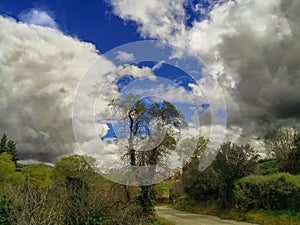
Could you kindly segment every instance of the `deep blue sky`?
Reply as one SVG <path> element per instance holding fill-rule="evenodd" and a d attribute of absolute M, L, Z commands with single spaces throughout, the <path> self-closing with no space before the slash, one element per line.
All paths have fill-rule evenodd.
<path fill-rule="evenodd" d="M 113 16 L 112 10 L 108 4 L 101 0 L 89 0 L 85 1 L 79 0 L 21 0 L 0 0 L 0 14 L 12 17 L 18 20 L 18 15 L 22 12 L 35 8 L 41 10 L 46 11 L 51 14 L 51 15 L 59 25 L 60 30 L 65 34 L 78 37 L 81 40 L 94 43 L 99 51 L 103 53 L 113 48 L 126 43 L 134 41 L 141 40 L 140 36 L 137 32 L 136 25 L 130 22 L 126 22 L 114 15 Z"/>
<path fill-rule="evenodd" d="M 142 39 L 137 31 L 135 23 L 127 21 L 126 22 L 114 15 L 110 6 L 105 0 L 88 0 L 84 1 L 80 0 L 0 0 L 0 15 L 4 15 L 12 17 L 18 20 L 20 13 L 32 9 L 36 9 L 45 11 L 51 14 L 51 15 L 59 25 L 60 30 L 65 34 L 78 37 L 81 40 L 94 43 L 99 51 L 103 53 L 113 48 L 126 43 Z M 194 20 L 200 20 L 206 17 L 206 15 L 204 15 L 195 10 L 196 9 L 195 5 L 201 2 L 201 6 L 208 9 L 210 7 L 207 0 L 191 0 L 186 2 L 185 6 L 187 17 L 186 25 L 190 27 Z M 216 0 L 212 2 L 217 2 L 220 0 Z"/>

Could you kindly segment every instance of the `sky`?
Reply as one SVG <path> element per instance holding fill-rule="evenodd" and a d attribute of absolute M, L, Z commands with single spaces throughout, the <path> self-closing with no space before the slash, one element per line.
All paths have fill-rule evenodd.
<path fill-rule="evenodd" d="M 80 152 L 82 147 L 94 145 L 95 130 L 91 118 L 81 119 L 82 115 L 90 114 L 91 104 L 103 121 L 97 128 L 97 146 L 106 150 L 100 154 L 104 161 L 113 161 L 118 146 L 111 142 L 107 143 L 99 137 L 110 137 L 112 124 L 108 124 L 109 111 L 106 106 L 109 98 L 119 96 L 121 92 L 131 87 L 138 93 L 144 92 L 150 95 L 157 92 L 182 107 L 190 126 L 189 135 L 199 132 L 213 140 L 230 140 L 240 143 L 248 142 L 261 149 L 262 138 L 271 129 L 282 126 L 300 126 L 300 14 L 300 2 L 295 0 L 180 0 L 176 1 L 168 0 L 105 0 L 73 1 L 69 0 L 35 1 L 0 0 L 0 103 L 0 132 L 5 132 L 18 143 L 21 160 L 28 162 L 53 162 L 63 156 Z M 163 59 L 149 63 L 133 63 L 139 52 L 127 43 L 155 40 L 161 44 L 155 50 L 170 54 Z M 92 81 L 101 86 L 101 96 L 89 100 Z M 183 61 L 192 68 L 199 64 L 196 78 L 191 70 L 187 69 L 190 73 L 180 70 Z M 153 85 L 157 89 L 143 88 L 141 84 L 132 81 L 140 80 L 145 85 Z M 190 98 L 185 96 L 191 96 L 192 101 L 183 108 L 183 100 Z M 149 49 L 143 53 L 143 57 L 151 54 Z M 190 57 L 197 61 L 189 64 Z M 118 71 L 113 74 L 109 71 Z M 199 121 L 200 125 L 194 126 Z"/>
<path fill-rule="evenodd" d="M 31 1 L 32 0 L 20 1 L 17 0 L 7 1 L 0 0 L 0 12 L 2 16 L 8 16 L 24 22 L 48 26 L 59 30 L 66 35 L 79 38 L 82 41 L 93 43 L 100 52 L 103 53 L 122 44 L 133 41 L 141 40 L 135 24 L 131 22 L 125 24 L 123 20 L 112 13 L 112 9 L 105 1 L 99 0 L 91 0 L 84 2 L 78 0 L 70 1 L 55 0 L 51 1 L 47 0 Z"/>

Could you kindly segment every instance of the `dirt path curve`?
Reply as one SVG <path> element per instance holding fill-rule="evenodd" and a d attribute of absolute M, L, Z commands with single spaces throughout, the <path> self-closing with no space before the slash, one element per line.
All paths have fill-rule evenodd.
<path fill-rule="evenodd" d="M 156 211 L 157 215 L 166 219 L 176 224 L 177 225 L 254 225 L 252 224 L 243 222 L 239 222 L 230 220 L 224 220 L 214 216 L 203 215 L 190 213 L 173 209 L 169 208 L 165 206 L 158 206 L 157 208 L 156 206 Z"/>

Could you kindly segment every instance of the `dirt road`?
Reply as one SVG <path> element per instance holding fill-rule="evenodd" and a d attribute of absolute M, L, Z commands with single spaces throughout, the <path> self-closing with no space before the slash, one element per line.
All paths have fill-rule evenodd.
<path fill-rule="evenodd" d="M 252 224 L 243 222 L 239 222 L 228 220 L 223 220 L 217 217 L 213 216 L 194 214 L 169 208 L 165 206 L 158 206 L 160 207 L 156 207 L 156 211 L 157 215 L 166 219 L 176 224 L 177 225 L 254 225 Z"/>

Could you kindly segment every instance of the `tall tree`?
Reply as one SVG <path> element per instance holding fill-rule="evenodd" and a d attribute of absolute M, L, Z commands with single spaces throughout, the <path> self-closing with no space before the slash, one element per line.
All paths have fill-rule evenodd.
<path fill-rule="evenodd" d="M 18 158 L 18 153 L 16 149 L 16 144 L 13 140 L 9 139 L 6 133 L 4 133 L 0 141 L 0 154 L 4 152 L 6 152 L 12 156 L 12 161 L 16 164 L 17 164 Z"/>
<path fill-rule="evenodd" d="M 289 153 L 287 158 L 288 158 L 287 162 L 285 165 L 285 170 L 290 173 L 293 174 L 300 174 L 300 136 L 299 136 L 295 138 L 294 142 L 294 146 L 293 150 Z"/>
<path fill-rule="evenodd" d="M 186 139 L 181 142 L 179 149 L 179 154 L 182 159 L 182 161 L 186 163 L 183 168 L 183 173 L 181 178 L 183 190 L 189 199 L 197 201 L 201 200 L 202 201 L 208 200 L 216 196 L 216 180 L 214 172 L 211 166 L 204 171 L 199 171 L 199 164 L 205 150 L 207 149 L 209 140 L 199 135 L 195 137 Z M 185 158 L 190 155 L 192 157 Z"/>
<path fill-rule="evenodd" d="M 212 165 L 217 176 L 218 184 L 217 183 L 218 188 L 219 196 L 221 200 L 223 207 L 230 207 L 233 201 L 233 196 L 234 182 L 239 179 L 252 173 L 256 171 L 258 164 L 257 162 L 259 157 L 258 153 L 249 144 L 243 145 L 239 145 L 229 142 L 227 142 L 221 145 L 218 153 Z"/>
<path fill-rule="evenodd" d="M 270 157 L 276 160 L 278 168 L 282 171 L 285 171 L 285 168 L 288 163 L 288 157 L 289 153 L 295 149 L 295 142 L 294 140 L 300 135 L 299 131 L 291 127 L 283 127 L 272 131 L 268 134 L 266 136 L 264 142 L 264 146 L 267 152 Z"/>
<path fill-rule="evenodd" d="M 83 156 L 74 155 L 70 157 L 65 157 L 56 162 L 53 171 L 52 176 L 55 186 L 52 191 L 55 197 L 60 200 L 59 203 L 64 215 L 65 223 L 68 224 L 84 224 L 85 221 L 88 221 L 89 217 L 92 213 L 88 203 L 88 197 L 90 190 L 90 182 L 93 177 L 95 173 L 91 167 L 86 161 Z"/>
<path fill-rule="evenodd" d="M 199 149 L 194 150 L 194 154 L 189 163 L 184 166 L 183 174 L 181 179 L 183 184 L 184 191 L 191 200 L 200 201 L 198 200 L 204 201 L 218 198 L 222 204 L 223 207 L 229 207 L 233 202 L 233 196 L 234 182 L 239 179 L 256 171 L 258 163 L 257 162 L 259 154 L 248 144 L 244 145 L 239 145 L 229 142 L 223 143 L 220 147 L 217 156 L 210 166 L 204 171 L 199 171 L 199 162 L 201 158 L 201 152 L 203 152 L 202 148 L 205 148 L 207 142 L 204 138 L 199 138 Z"/>
<path fill-rule="evenodd" d="M 22 188 L 25 183 L 25 178 L 20 172 L 16 172 L 16 166 L 12 160 L 12 156 L 6 152 L 0 154 L 0 224 L 6 224 L 4 225 L 14 224 L 18 224 L 18 219 L 20 212 L 20 202 L 19 200 Z"/>
<path fill-rule="evenodd" d="M 113 100 L 111 103 L 115 111 L 116 115 L 121 121 L 121 130 L 119 138 L 126 139 L 128 140 L 126 155 L 129 160 L 129 163 L 135 171 L 135 166 L 143 166 L 149 168 L 148 179 L 153 179 L 156 169 L 156 165 L 162 162 L 165 156 L 175 149 L 180 136 L 178 131 L 186 125 L 183 114 L 172 104 L 166 101 L 159 102 L 154 99 L 145 99 L 141 100 L 138 96 L 131 95 L 122 100 Z M 147 186 L 141 185 L 141 193 L 140 202 L 145 214 L 154 214 L 155 193 L 154 185 L 149 185 Z M 137 181 L 141 179 L 140 177 L 136 177 Z"/>
<path fill-rule="evenodd" d="M 205 150 L 207 148 L 209 141 L 209 140 L 205 138 L 200 135 L 190 138 L 187 138 L 181 141 L 178 149 L 178 153 L 180 158 L 183 163 L 183 165 L 190 162 L 194 159 L 197 163 L 199 163 Z"/>

